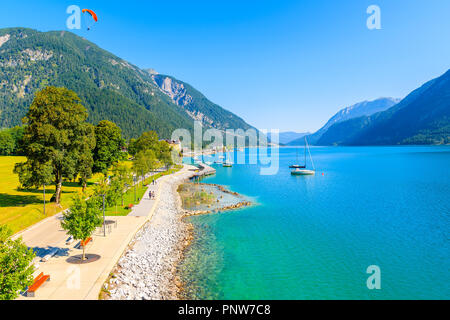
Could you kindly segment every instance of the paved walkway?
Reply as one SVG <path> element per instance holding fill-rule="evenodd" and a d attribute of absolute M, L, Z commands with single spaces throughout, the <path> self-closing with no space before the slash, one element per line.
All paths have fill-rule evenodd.
<path fill-rule="evenodd" d="M 170 176 L 165 176 L 158 179 L 157 185 L 150 185 L 140 204 L 134 207 L 129 216 L 108 217 L 117 221 L 117 227 L 112 229 L 112 232 L 105 237 L 101 235 L 94 235 L 92 243 L 87 246 L 86 253 L 99 254 L 102 258 L 92 263 L 81 265 L 70 264 L 66 261 L 69 256 L 81 254 L 82 250 L 77 248 L 78 241 L 66 246 L 67 235 L 60 225 L 60 215 L 46 219 L 24 231 L 20 234 L 27 245 L 36 250 L 38 256 L 35 260 L 38 265 L 35 273 L 35 277 L 41 272 L 50 275 L 51 280 L 43 285 L 36 293 L 36 298 L 28 298 L 21 295 L 18 299 L 30 300 L 32 299 L 45 300 L 83 299 L 96 300 L 102 286 L 109 274 L 136 233 L 145 223 L 151 219 L 159 200 L 160 187 Z M 181 170 L 173 175 L 187 177 L 192 175 L 191 166 L 186 166 Z M 58 248 L 58 253 L 46 262 L 40 262 L 41 258 L 54 248 Z M 148 195 L 149 190 L 156 191 L 156 200 L 149 200 Z"/>
<path fill-rule="evenodd" d="M 159 189 L 159 185 L 158 180 L 155 185 L 150 184 L 148 188 L 138 206 L 135 206 L 132 211 L 128 216 L 147 216 L 148 214 L 152 209 L 156 202 L 156 198 L 155 196 L 155 200 L 151 200 L 149 196 L 149 192 L 151 191 L 156 193 Z"/>

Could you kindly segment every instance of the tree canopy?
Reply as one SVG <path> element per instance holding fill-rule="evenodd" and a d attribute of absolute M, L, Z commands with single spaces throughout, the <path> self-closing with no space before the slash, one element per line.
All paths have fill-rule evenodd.
<path fill-rule="evenodd" d="M 10 129 L 4 129 L 0 130 L 0 155 L 5 156 L 20 155 L 20 146 L 24 131 L 24 127 L 17 126 Z"/>
<path fill-rule="evenodd" d="M 56 187 L 54 199 L 59 205 L 61 197 L 61 190 L 63 179 L 72 180 L 77 177 L 83 167 L 80 163 L 90 163 L 89 152 L 95 145 L 95 135 L 91 125 L 86 122 L 88 115 L 86 110 L 75 93 L 65 88 L 48 87 L 37 93 L 24 121 L 26 125 L 23 140 L 23 153 L 28 158 L 26 162 L 16 164 L 15 172 L 19 174 L 19 180 L 24 187 L 37 187 L 52 180 Z M 49 178 L 50 168 L 54 179 Z"/>
<path fill-rule="evenodd" d="M 63 220 L 61 221 L 61 225 L 64 230 L 76 240 L 84 240 L 91 236 L 96 228 L 102 225 L 100 202 L 98 197 L 93 197 L 85 201 L 81 195 L 76 195 L 73 200 L 73 204 L 68 211 L 63 212 Z M 85 260 L 84 246 L 83 248 L 83 255 L 82 259 Z"/>
<path fill-rule="evenodd" d="M 153 131 L 147 131 L 149 132 L 144 132 L 139 138 L 135 140 L 133 138 L 130 142 L 130 147 L 129 151 L 131 155 L 135 156 L 138 153 L 142 151 L 149 150 L 153 150 L 156 155 L 159 150 L 159 142 L 157 133 Z"/>
<path fill-rule="evenodd" d="M 24 291 L 28 286 L 32 284 L 34 268 L 31 263 L 35 256 L 34 252 L 23 243 L 21 238 L 15 240 L 11 240 L 12 231 L 4 225 L 0 225 L 0 300 L 11 300 L 16 298 L 20 291 Z"/>
<path fill-rule="evenodd" d="M 122 149 L 125 145 L 121 130 L 115 123 L 105 120 L 99 122 L 95 128 L 96 144 L 93 155 L 94 159 L 94 166 L 93 171 L 106 174 L 108 170 L 113 164 L 121 159 L 122 155 Z"/>

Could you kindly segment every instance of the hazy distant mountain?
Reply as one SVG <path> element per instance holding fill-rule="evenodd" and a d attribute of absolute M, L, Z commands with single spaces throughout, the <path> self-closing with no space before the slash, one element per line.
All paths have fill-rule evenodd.
<path fill-rule="evenodd" d="M 284 145 L 288 145 L 291 142 L 297 139 L 299 139 L 310 133 L 299 133 L 291 131 L 287 131 L 289 132 L 280 132 L 279 135 L 279 143 Z M 269 143 L 272 139 L 272 137 L 270 131 L 267 135 L 267 136 Z"/>
<path fill-rule="evenodd" d="M 374 114 L 378 112 L 387 110 L 401 101 L 401 99 L 391 98 L 381 98 L 371 101 L 364 101 L 345 108 L 341 110 L 332 117 L 328 121 L 323 127 L 313 134 L 307 137 L 309 143 L 313 144 L 317 144 L 319 140 L 326 131 L 332 126 L 337 123 L 345 121 L 350 119 L 357 118 L 363 116 L 368 116 Z M 303 139 L 302 141 L 297 141 L 302 144 L 303 144 Z"/>
<path fill-rule="evenodd" d="M 242 119 L 212 103 L 190 86 L 167 76 L 163 79 L 153 70 L 143 70 L 112 54 L 92 43 L 70 32 L 59 31 L 43 32 L 25 28 L 0 29 L 0 127 L 10 127 L 20 124 L 28 109 L 36 92 L 50 85 L 68 88 L 76 92 L 89 112 L 88 122 L 95 123 L 104 119 L 113 121 L 121 127 L 126 137 L 135 137 L 148 130 L 155 130 L 161 138 L 169 138 L 174 129 L 181 128 L 192 130 L 194 118 L 202 120 L 205 126 L 221 129 L 227 128 L 236 129 L 250 127 Z M 173 85 L 160 86 L 160 78 L 165 85 L 169 82 L 186 91 L 184 96 L 174 95 Z"/>
<path fill-rule="evenodd" d="M 335 124 L 324 133 L 317 143 L 321 145 L 385 145 L 408 144 L 450 144 L 450 70 L 441 76 L 428 82 L 421 87 L 415 90 L 395 106 L 385 111 L 368 116 L 364 116 Z"/>

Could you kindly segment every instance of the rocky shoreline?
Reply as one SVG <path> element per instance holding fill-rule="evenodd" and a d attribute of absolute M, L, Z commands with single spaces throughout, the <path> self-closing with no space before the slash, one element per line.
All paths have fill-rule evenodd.
<path fill-rule="evenodd" d="M 210 214 L 216 212 L 226 211 L 239 209 L 240 208 L 252 205 L 253 204 L 249 201 L 241 201 L 239 203 L 223 207 L 218 209 L 210 210 L 184 210 L 184 214 L 183 217 L 188 217 L 201 215 Z"/>
<path fill-rule="evenodd" d="M 192 175 L 192 171 L 181 175 L 168 177 L 161 182 L 159 202 L 151 220 L 145 224 L 143 228 L 139 230 L 111 273 L 103 288 L 102 299 L 113 300 L 176 300 L 182 298 L 183 284 L 178 275 L 177 267 L 182 260 L 184 253 L 193 240 L 193 225 L 185 221 L 184 217 L 211 213 L 212 211 L 205 212 L 187 211 L 182 208 L 182 202 L 177 190 L 178 186 L 187 181 Z M 220 211 L 235 209 L 252 204 L 248 201 L 242 201 L 230 206 L 221 208 Z M 224 192 L 237 195 L 237 193 L 230 191 L 219 185 L 214 185 Z"/>
<path fill-rule="evenodd" d="M 179 185 L 190 177 L 186 175 L 172 176 L 163 181 L 161 186 L 159 202 L 153 217 L 136 235 L 112 272 L 104 288 L 104 298 L 114 300 L 172 300 L 179 299 L 182 288 L 182 284 L 176 272 L 176 267 L 183 257 L 183 253 L 192 240 L 193 235 L 192 226 L 182 220 L 181 201 L 176 190 Z"/>
<path fill-rule="evenodd" d="M 234 210 L 244 207 L 253 205 L 253 203 L 247 200 L 244 200 L 237 203 L 229 205 L 224 206 L 217 208 L 205 210 L 198 210 L 180 209 L 184 212 L 183 217 L 188 217 L 209 214 L 219 212 Z M 242 198 L 242 195 L 236 192 L 227 189 L 221 185 L 216 184 L 196 183 L 196 185 L 200 185 L 213 186 L 222 192 L 238 197 Z"/>

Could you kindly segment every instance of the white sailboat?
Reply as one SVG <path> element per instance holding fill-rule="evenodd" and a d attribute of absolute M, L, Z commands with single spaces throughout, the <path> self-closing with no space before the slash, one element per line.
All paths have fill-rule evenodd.
<path fill-rule="evenodd" d="M 224 161 L 223 163 L 223 167 L 232 167 L 233 165 L 233 163 L 232 162 L 227 160 L 228 161 Z"/>
<path fill-rule="evenodd" d="M 311 155 L 309 146 L 305 135 L 305 166 L 295 168 L 295 169 L 291 171 L 291 175 L 315 175 L 315 169 L 313 160 Z M 313 170 L 308 169 L 306 168 L 307 152 L 308 152 Z"/>
<path fill-rule="evenodd" d="M 289 168 L 294 169 L 305 169 L 306 167 L 306 147 L 305 150 L 305 165 L 301 165 L 297 163 L 299 163 L 298 158 L 298 149 L 297 147 L 296 154 L 296 158 L 297 162 L 296 162 L 297 164 L 290 165 Z"/>

